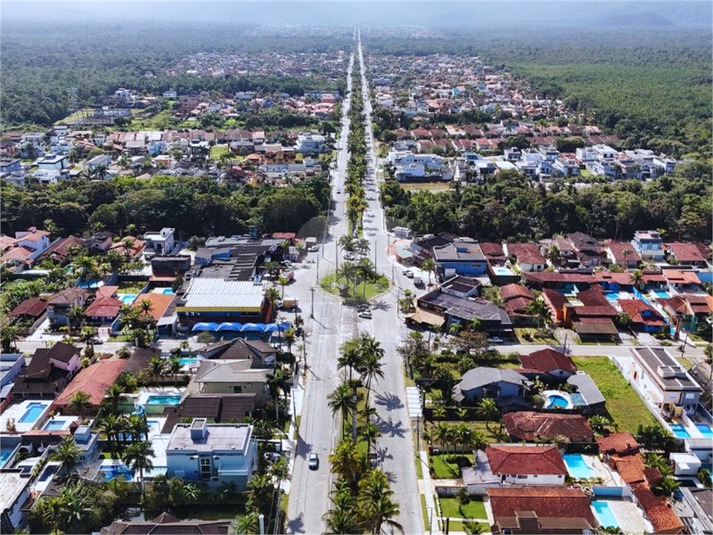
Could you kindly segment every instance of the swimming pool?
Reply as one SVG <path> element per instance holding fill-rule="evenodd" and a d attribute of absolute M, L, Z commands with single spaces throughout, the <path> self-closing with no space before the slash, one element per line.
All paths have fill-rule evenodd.
<path fill-rule="evenodd" d="M 174 295 L 175 293 L 172 288 L 154 288 L 152 292 L 153 293 L 167 295 Z"/>
<path fill-rule="evenodd" d="M 44 425 L 43 430 L 46 431 L 53 431 L 60 430 L 64 429 L 65 425 L 65 421 L 61 420 L 50 420 Z"/>
<path fill-rule="evenodd" d="M 583 455 L 579 454 L 564 454 L 563 458 L 571 477 L 577 479 L 590 479 L 596 477 L 596 471 L 588 465 Z"/>
<path fill-rule="evenodd" d="M 595 511 L 597 517 L 599 521 L 602 526 L 607 528 L 614 527 L 619 527 L 618 522 L 616 518 L 606 502 L 604 501 L 592 501 L 592 505 Z"/>
<path fill-rule="evenodd" d="M 683 424 L 670 424 L 670 426 L 671 430 L 676 437 L 681 438 L 690 438 L 690 435 Z"/>
<path fill-rule="evenodd" d="M 546 408 L 552 408 L 556 407 L 565 408 L 568 406 L 568 401 L 564 397 L 557 395 L 550 395 L 548 398 L 548 402 Z"/>
<path fill-rule="evenodd" d="M 200 360 L 199 358 L 193 358 L 186 357 L 182 358 L 179 358 L 179 363 L 183 366 L 194 364 Z"/>
<path fill-rule="evenodd" d="M 31 403 L 27 405 L 27 409 L 23 415 L 19 420 L 20 423 L 34 423 L 40 416 L 44 412 L 48 405 L 41 403 Z"/>
<path fill-rule="evenodd" d="M 0 449 L 0 467 L 3 467 L 5 463 L 11 455 L 14 450 L 15 449 Z"/>
<path fill-rule="evenodd" d="M 706 438 L 713 438 L 713 429 L 707 424 L 695 424 L 695 426 L 702 435 Z"/>
<path fill-rule="evenodd" d="M 117 294 L 117 298 L 124 304 L 127 305 L 131 305 L 136 299 L 138 295 L 139 294 Z"/>
<path fill-rule="evenodd" d="M 100 471 L 105 476 L 106 481 L 110 481 L 115 478 L 120 476 L 129 482 L 132 478 L 132 475 L 130 469 L 123 465 L 106 465 L 100 467 Z"/>
<path fill-rule="evenodd" d="M 151 405 L 175 405 L 180 404 L 182 396 L 178 395 L 149 395 L 146 404 Z"/>
<path fill-rule="evenodd" d="M 543 391 L 542 395 L 545 401 L 544 409 L 551 409 L 558 408 L 565 409 L 572 408 L 573 406 L 572 402 L 568 394 L 564 392 L 555 390 Z"/>
<path fill-rule="evenodd" d="M 649 294 L 653 294 L 653 297 L 659 299 L 666 299 L 671 297 L 671 294 L 666 291 L 658 289 L 652 289 Z"/>

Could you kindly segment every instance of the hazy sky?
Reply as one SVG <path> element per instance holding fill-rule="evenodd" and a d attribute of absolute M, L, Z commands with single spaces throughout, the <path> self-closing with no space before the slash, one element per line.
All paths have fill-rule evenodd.
<path fill-rule="evenodd" d="M 471 23 L 543 22 L 587 24 L 605 17 L 623 15 L 633 17 L 643 13 L 664 18 L 674 24 L 703 24 L 711 20 L 711 4 L 709 0 L 695 0 L 687 2 L 662 2 L 643 0 L 613 1 L 568 0 L 564 2 L 541 2 L 537 0 L 455 1 L 441 2 L 405 0 L 352 2 L 347 0 L 331 0 L 327 2 L 305 2 L 298 0 L 287 0 L 282 2 L 221 0 L 182 2 L 163 0 L 148 2 L 142 0 L 74 2 L 27 0 L 1 0 L 2 21 L 27 20 L 75 21 L 100 19 L 106 21 L 134 19 L 225 21 L 235 20 L 271 23 L 326 24 L 450 24 L 459 25 Z"/>

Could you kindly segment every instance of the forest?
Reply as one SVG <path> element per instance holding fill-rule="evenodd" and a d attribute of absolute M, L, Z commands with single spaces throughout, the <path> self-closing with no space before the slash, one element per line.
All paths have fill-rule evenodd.
<path fill-rule="evenodd" d="M 401 55 L 445 53 L 459 55 L 478 55 L 491 65 L 509 70 L 517 76 L 526 78 L 541 95 L 562 99 L 576 111 L 593 113 L 597 123 L 622 138 L 627 144 L 680 155 L 697 152 L 710 156 L 713 98 L 710 88 L 713 82 L 710 50 L 712 46 L 710 29 L 673 27 L 669 28 L 632 27 L 627 29 L 583 26 L 574 28 L 529 26 L 515 28 L 480 27 L 476 25 L 468 30 L 453 28 L 441 29 L 441 39 L 424 39 L 417 41 L 390 38 L 372 39 L 366 43 L 371 52 Z"/>
<path fill-rule="evenodd" d="M 673 174 L 645 183 L 635 180 L 618 181 L 614 183 L 596 184 L 580 189 L 557 180 L 549 191 L 541 184 L 533 188 L 522 174 L 511 171 L 498 173 L 497 178 L 480 185 L 455 187 L 443 193 L 432 193 L 428 191 L 407 192 L 393 179 L 382 185 L 381 197 L 386 209 L 389 226 L 404 225 L 416 233 L 435 233 L 447 231 L 485 241 L 529 241 L 580 231 L 602 238 L 629 240 L 638 229 L 660 229 L 665 240 L 709 240 L 712 232 L 710 213 L 713 209 L 709 166 L 699 161 L 679 165 Z"/>
<path fill-rule="evenodd" d="M 216 184 L 213 178 L 180 178 L 157 176 L 147 183 L 131 178 L 119 178 L 109 181 L 91 181 L 83 178 L 68 180 L 49 186 L 36 184 L 21 188 L 5 183 L 0 191 L 3 209 L 0 219 L 4 233 L 10 234 L 30 226 L 52 227 L 57 235 L 83 235 L 94 230 L 106 230 L 118 233 L 133 223 L 138 232 L 165 227 L 174 227 L 186 236 L 231 235 L 247 232 L 249 225 L 256 224 L 261 232 L 296 231 L 311 220 L 325 212 L 330 198 L 328 182 L 321 178 L 308 179 L 290 187 L 276 188 L 269 186 L 241 186 L 237 188 Z"/>
<path fill-rule="evenodd" d="M 175 88 L 180 92 L 196 90 L 231 92 L 246 90 L 299 94 L 309 89 L 331 90 L 342 89 L 340 84 L 326 79 L 318 73 L 314 76 L 296 78 L 275 76 L 227 77 L 164 76 L 163 70 L 172 66 L 183 57 L 199 52 L 235 53 L 257 51 L 329 53 L 350 46 L 351 34 L 343 39 L 329 39 L 306 35 L 288 37 L 268 35 L 245 37 L 252 27 L 232 24 L 203 23 L 199 26 L 175 23 L 164 27 L 146 23 L 131 23 L 103 24 L 90 27 L 78 24 L 38 24 L 33 27 L 3 22 L 0 44 L 3 51 L 0 62 L 3 74 L 3 90 L 0 95 L 0 116 L 4 125 L 32 125 L 47 126 L 68 116 L 72 110 L 68 90 L 76 86 L 80 106 L 91 105 L 96 97 L 111 94 L 120 87 L 128 87 L 139 91 L 156 92 Z"/>

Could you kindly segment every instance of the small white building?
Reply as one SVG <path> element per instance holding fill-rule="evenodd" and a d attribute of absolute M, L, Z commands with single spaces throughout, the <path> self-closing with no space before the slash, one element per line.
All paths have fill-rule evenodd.
<path fill-rule="evenodd" d="M 145 246 L 145 250 L 154 252 L 159 255 L 170 254 L 175 246 L 174 234 L 176 230 L 173 228 L 164 228 L 159 232 L 148 232 L 143 235 L 143 239 L 146 243 Z"/>
<path fill-rule="evenodd" d="M 10 533 L 17 529 L 24 528 L 27 522 L 26 512 L 21 508 L 30 497 L 29 478 L 19 470 L 3 470 L 0 474 L 0 532 L 5 533 Z"/>

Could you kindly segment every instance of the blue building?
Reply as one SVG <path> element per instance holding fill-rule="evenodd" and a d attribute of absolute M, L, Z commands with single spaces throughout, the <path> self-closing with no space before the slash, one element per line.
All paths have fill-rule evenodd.
<path fill-rule="evenodd" d="M 488 266 L 486 258 L 481 249 L 478 243 L 467 238 L 458 238 L 454 242 L 438 247 L 433 247 L 433 254 L 439 276 L 443 279 L 448 279 L 456 275 L 475 276 L 481 276 L 485 274 Z"/>
<path fill-rule="evenodd" d="M 167 477 L 177 477 L 190 481 L 201 481 L 212 487 L 234 484 L 238 493 L 247 490 L 247 484 L 257 466 L 257 443 L 252 435 L 253 427 L 248 424 L 207 424 L 206 418 L 197 418 L 190 424 L 179 424 L 174 427 L 166 449 L 167 467 Z"/>

